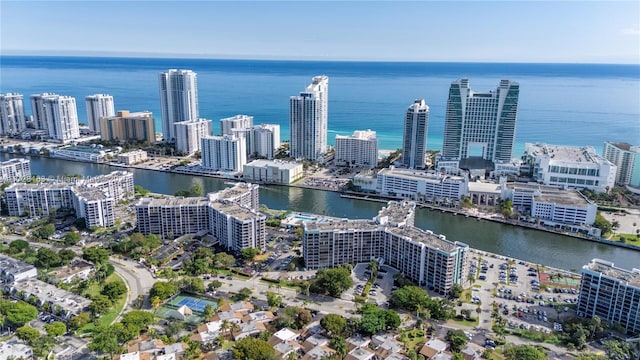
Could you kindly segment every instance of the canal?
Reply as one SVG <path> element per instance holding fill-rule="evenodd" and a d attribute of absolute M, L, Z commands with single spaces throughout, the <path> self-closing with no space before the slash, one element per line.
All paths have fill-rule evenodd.
<path fill-rule="evenodd" d="M 628 269 L 640 266 L 640 252 L 555 234 L 481 220 L 424 209 L 417 209 L 415 222 L 416 226 L 445 235 L 448 239 L 462 241 L 477 249 L 492 252 L 527 261 L 570 270 L 577 270 L 593 258 L 599 258 L 614 262 L 617 266 Z M 260 202 L 273 209 L 282 209 L 351 218 L 372 218 L 384 204 L 376 202 L 343 198 L 337 193 L 317 190 L 280 186 L 260 186 Z M 217 191 L 228 186 L 223 179 L 160 172 L 148 170 L 130 169 L 134 174 L 134 183 L 157 193 L 172 194 L 181 189 L 187 189 L 195 183 L 200 183 L 206 192 Z M 74 174 L 93 176 L 121 169 L 106 165 L 76 162 L 30 156 L 33 175 L 51 177 Z M 15 156 L 2 153 L 0 159 L 3 161 Z"/>

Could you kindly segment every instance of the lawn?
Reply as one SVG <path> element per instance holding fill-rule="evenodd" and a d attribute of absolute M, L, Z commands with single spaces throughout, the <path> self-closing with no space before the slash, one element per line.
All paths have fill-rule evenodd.
<path fill-rule="evenodd" d="M 112 324 L 121 312 L 125 305 L 127 297 L 126 294 L 119 298 L 109 311 L 102 315 L 98 318 L 100 325 L 108 325 Z M 104 284 L 114 282 L 124 282 L 122 278 L 114 272 L 114 273 L 109 276 L 103 284 L 96 282 L 92 282 L 85 292 L 84 295 L 88 297 L 99 294 Z M 93 322 L 89 322 L 88 324 L 78 330 L 77 333 L 80 334 L 88 332 L 94 328 L 95 326 Z"/>
<path fill-rule="evenodd" d="M 452 318 L 452 319 L 447 320 L 447 323 L 457 324 L 460 325 L 473 327 L 478 325 L 479 321 L 477 317 L 473 321 L 465 319 Z"/>
<path fill-rule="evenodd" d="M 616 233 L 609 239 L 612 241 L 621 241 L 621 238 L 624 238 L 624 243 L 633 245 L 640 246 L 640 238 L 638 238 L 636 234 L 622 234 Z"/>

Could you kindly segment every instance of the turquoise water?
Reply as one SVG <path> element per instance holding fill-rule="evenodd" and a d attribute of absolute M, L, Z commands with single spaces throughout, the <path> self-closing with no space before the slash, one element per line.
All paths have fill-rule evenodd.
<path fill-rule="evenodd" d="M 174 59 L 52 57 L 2 56 L 0 60 L 0 92 L 18 92 L 26 95 L 43 92 L 55 92 L 76 97 L 80 121 L 86 121 L 85 96 L 94 93 L 108 93 L 113 95 L 117 110 L 152 111 L 156 119 L 156 131 L 161 132 L 157 73 L 170 68 L 187 68 L 198 72 L 200 116 L 214 120 L 214 133 L 220 133 L 219 119 L 237 114 L 253 115 L 256 123 L 276 123 L 281 125 L 283 139 L 288 139 L 288 98 L 302 91 L 313 75 L 324 74 L 330 76 L 329 97 L 329 143 L 333 143 L 336 134 L 347 135 L 356 130 L 370 129 L 377 131 L 381 149 L 395 149 L 401 146 L 403 113 L 415 98 L 425 98 L 430 110 L 427 149 L 441 150 L 447 94 L 451 81 L 467 76 L 473 90 L 484 91 L 494 89 L 502 77 L 520 82 L 520 104 L 514 155 L 519 157 L 526 142 L 543 142 L 578 146 L 591 144 L 600 152 L 606 140 L 640 143 L 640 65 L 535 64 L 466 63 L 346 62 Z"/>

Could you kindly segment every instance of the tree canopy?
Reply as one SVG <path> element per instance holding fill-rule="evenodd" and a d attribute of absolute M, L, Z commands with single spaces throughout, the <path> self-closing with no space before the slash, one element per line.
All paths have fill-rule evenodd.
<path fill-rule="evenodd" d="M 275 351 L 271 345 L 266 341 L 250 337 L 246 337 L 236 342 L 232 350 L 233 359 L 242 360 L 271 360 L 275 358 Z"/>
<path fill-rule="evenodd" d="M 157 296 L 161 300 L 165 300 L 172 296 L 178 292 L 178 288 L 175 283 L 169 282 L 155 282 L 150 291 L 150 297 Z"/>
<path fill-rule="evenodd" d="M 320 294 L 327 294 L 333 297 L 338 297 L 346 290 L 353 286 L 353 281 L 350 270 L 344 267 L 339 267 L 335 268 L 330 268 L 318 270 L 316 277 L 311 284 L 309 291 Z"/>
<path fill-rule="evenodd" d="M 7 320 L 13 324 L 17 326 L 21 326 L 36 318 L 38 314 L 37 308 L 27 303 L 22 301 L 12 302 L 8 300 L 4 300 L 0 299 L 0 313 L 6 316 Z"/>
<path fill-rule="evenodd" d="M 93 247 L 85 248 L 83 252 L 83 259 L 91 262 L 97 265 L 103 264 L 107 262 L 109 257 L 109 251 L 103 248 L 95 246 Z"/>
<path fill-rule="evenodd" d="M 533 346 L 527 345 L 517 345 L 513 346 L 510 346 L 505 349 L 504 353 L 506 360 L 546 360 L 547 358 L 545 352 Z"/>
<path fill-rule="evenodd" d="M 67 328 L 65 324 L 62 322 L 57 321 L 50 324 L 43 325 L 48 335 L 51 336 L 55 337 L 63 335 L 67 332 Z"/>
<path fill-rule="evenodd" d="M 457 353 L 461 351 L 467 343 L 468 340 L 463 330 L 458 329 L 454 330 L 449 330 L 445 338 L 450 344 L 452 351 Z"/>
<path fill-rule="evenodd" d="M 40 338 L 40 333 L 38 330 L 27 325 L 25 325 L 15 330 L 15 333 L 18 338 L 30 344 L 34 342 L 39 336 Z"/>

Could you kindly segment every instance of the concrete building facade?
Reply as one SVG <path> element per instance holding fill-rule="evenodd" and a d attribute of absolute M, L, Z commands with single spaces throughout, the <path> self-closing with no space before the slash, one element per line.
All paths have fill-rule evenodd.
<path fill-rule="evenodd" d="M 115 110 L 113 96 L 106 94 L 93 94 L 95 95 L 90 95 L 85 98 L 87 114 L 87 121 L 90 129 L 95 132 L 100 132 L 101 128 L 100 119 L 104 117 L 112 117 L 116 115 Z"/>
<path fill-rule="evenodd" d="M 159 73 L 159 82 L 161 113 L 163 137 L 165 141 L 169 142 L 174 141 L 175 137 L 174 130 L 174 123 L 195 119 L 199 118 L 197 79 L 197 73 L 190 70 L 176 69 L 172 69 Z"/>
<path fill-rule="evenodd" d="M 336 165 L 361 167 L 364 168 L 373 168 L 377 166 L 378 154 L 378 141 L 375 131 L 368 130 L 364 131 L 354 131 L 353 135 L 347 136 L 336 135 L 335 142 L 335 158 L 334 160 Z"/>
<path fill-rule="evenodd" d="M 152 113 L 148 111 L 130 113 L 128 110 L 118 111 L 116 116 L 99 118 L 101 128 L 99 128 L 101 139 L 107 141 L 119 141 L 123 142 L 132 141 L 137 141 L 150 144 L 154 144 L 156 140 L 155 133 L 155 121 Z"/>
<path fill-rule="evenodd" d="M 598 259 L 594 259 L 588 264 L 583 267 L 581 272 L 582 276 L 576 310 L 578 316 L 590 318 L 596 315 L 608 322 L 618 324 L 629 334 L 638 334 L 640 330 L 640 269 L 627 270 L 615 267 L 613 263 Z"/>
<path fill-rule="evenodd" d="M 605 160 L 606 159 L 617 166 L 615 182 L 621 185 L 627 185 L 631 183 L 633 173 L 636 161 L 636 157 L 640 157 L 640 148 L 632 146 L 627 143 L 621 143 L 605 142 L 603 152 Z"/>
<path fill-rule="evenodd" d="M 523 159 L 532 169 L 532 175 L 534 180 L 542 184 L 563 187 L 592 190 L 598 192 L 606 192 L 615 185 L 617 166 L 596 153 L 594 148 L 589 146 L 579 147 L 526 143 Z"/>
<path fill-rule="evenodd" d="M 411 169 L 423 169 L 425 166 L 425 156 L 429 114 L 429 108 L 423 99 L 417 99 L 410 105 L 405 114 L 402 155 L 401 163 L 403 167 Z"/>
<path fill-rule="evenodd" d="M 318 221 L 304 221 L 303 251 L 306 267 L 312 269 L 332 267 L 347 263 L 354 264 L 376 260 L 399 270 L 406 276 L 420 285 L 446 295 L 454 284 L 464 282 L 464 270 L 466 258 L 469 247 L 465 243 L 448 241 L 443 235 L 438 235 L 414 227 L 415 203 L 405 202 L 389 202 L 387 206 L 380 211 L 377 217 L 371 220 L 357 220 L 324 218 Z"/>
<path fill-rule="evenodd" d="M 242 171 L 243 165 L 246 164 L 246 140 L 242 134 L 238 134 L 241 136 L 231 136 L 227 135 L 219 136 L 206 136 L 201 139 L 201 159 L 202 167 L 208 170 L 215 171 L 227 171 L 238 172 Z"/>
<path fill-rule="evenodd" d="M 47 124 L 46 128 L 48 131 L 49 138 L 62 142 L 67 142 L 80 137 L 76 101 L 74 97 L 56 95 L 42 98 L 42 115 Z"/>
<path fill-rule="evenodd" d="M 289 119 L 290 127 L 290 151 L 291 157 L 313 160 L 319 160 L 327 151 L 328 98 L 328 84 L 329 78 L 323 75 L 313 77 L 310 85 L 302 92 L 297 96 L 290 97 L 290 114 Z"/>
<path fill-rule="evenodd" d="M 250 181 L 255 181 L 267 183 L 271 183 L 288 185 L 302 178 L 304 175 L 303 165 L 299 163 L 276 160 L 255 160 L 243 166 L 243 178 Z"/>
<path fill-rule="evenodd" d="M 4 94 L 0 94 L 0 135 L 11 135 L 19 133 L 26 129 L 26 117 L 24 107 L 23 95 L 16 93 L 8 93 Z"/>
<path fill-rule="evenodd" d="M 31 179 L 31 175 L 30 160 L 23 158 L 15 158 L 0 163 L 0 182 L 4 183 L 6 182 L 13 183 L 23 181 L 27 181 Z"/>
<path fill-rule="evenodd" d="M 185 121 L 175 123 L 175 147 L 177 152 L 188 155 L 192 155 L 201 149 L 201 139 L 206 136 L 211 136 L 212 124 L 211 120 L 200 118 L 196 119 Z"/>
<path fill-rule="evenodd" d="M 442 156 L 447 160 L 463 160 L 472 157 L 479 157 L 485 160 L 493 162 L 501 161 L 506 162 L 510 161 L 512 156 L 518 112 L 519 83 L 508 80 L 501 80 L 495 91 L 485 92 L 478 92 L 471 90 L 468 79 L 465 78 L 452 82 L 449 92 L 445 117 L 445 123 Z"/>
<path fill-rule="evenodd" d="M 136 150 L 128 152 L 119 154 L 117 160 L 118 162 L 128 166 L 133 165 L 147 161 L 148 155 L 146 151 L 142 150 Z"/>
<path fill-rule="evenodd" d="M 247 145 L 250 146 L 249 152 L 251 156 L 260 156 L 269 159 L 274 159 L 276 152 L 281 145 L 280 134 L 280 125 L 274 124 L 261 124 L 253 127 L 251 131 L 250 140 Z"/>

